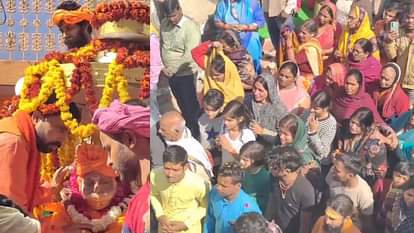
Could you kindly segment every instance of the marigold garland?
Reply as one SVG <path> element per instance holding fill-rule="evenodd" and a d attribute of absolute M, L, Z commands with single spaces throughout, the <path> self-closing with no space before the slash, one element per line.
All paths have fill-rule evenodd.
<path fill-rule="evenodd" d="M 75 137 L 72 135 L 69 136 L 69 137 L 63 145 L 59 148 L 58 153 L 58 157 L 60 165 L 61 166 L 67 166 L 71 164 L 74 160 L 75 150 L 75 146 L 77 145 L 77 141 Z"/>
<path fill-rule="evenodd" d="M 84 90 L 86 102 L 91 112 L 96 110 L 98 103 L 94 90 L 91 62 L 95 61 L 99 51 L 108 50 L 117 53 L 117 57 L 109 66 L 101 99 L 98 107 L 108 107 L 113 99 L 113 91 L 117 91 L 121 102 L 129 101 L 128 83 L 124 73 L 125 69 L 141 67 L 145 68 L 144 75 L 140 80 L 140 91 L 139 98 L 147 98 L 149 94 L 149 69 L 150 61 L 149 48 L 138 43 L 110 40 L 95 40 L 85 47 L 67 52 L 53 52 L 46 55 L 44 61 L 26 69 L 24 82 L 20 97 L 16 97 L 11 101 L 5 102 L 5 108 L 0 110 L 0 116 L 10 116 L 17 108 L 29 112 L 39 110 L 44 114 L 59 112 L 64 123 L 70 130 L 72 137 L 59 149 L 58 156 L 50 154 L 41 157 L 41 176 L 43 180 L 51 181 L 56 167 L 72 163 L 76 138 L 88 138 L 98 129 L 94 124 L 81 125 L 75 120 L 69 110 L 69 104 L 80 90 Z M 109 21 L 118 21 L 122 19 L 130 19 L 149 25 L 149 6 L 135 0 L 130 1 L 116 1 L 98 4 L 92 23 L 95 28 Z M 67 88 L 63 70 L 59 64 L 72 63 L 76 66 L 70 80 L 71 85 Z M 55 104 L 45 104 L 54 90 L 57 100 Z"/>
<path fill-rule="evenodd" d="M 141 23 L 150 24 L 150 18 L 149 16 L 150 12 L 149 5 L 140 2 L 136 0 L 125 1 L 119 0 L 118 1 L 104 2 L 97 5 L 96 9 L 92 18 L 91 23 L 94 28 L 99 28 L 103 24 L 107 22 L 114 21 L 118 21 L 122 19 L 130 19 Z"/>
<path fill-rule="evenodd" d="M 37 110 L 41 104 L 44 104 L 52 93 L 53 89 L 54 80 L 58 80 L 63 78 L 63 70 L 59 67 L 59 63 L 55 60 L 51 60 L 34 66 L 26 70 L 23 87 L 22 89 L 19 106 L 19 109 L 28 112 L 33 112 Z M 38 96 L 30 98 L 30 91 L 29 87 L 33 84 L 38 80 L 36 76 L 42 76 L 42 83 Z"/>
<path fill-rule="evenodd" d="M 54 173 L 56 169 L 53 159 L 54 155 L 52 153 L 49 153 L 41 155 L 41 164 L 40 175 L 43 181 L 45 181 L 49 182 L 52 180 Z"/>
<path fill-rule="evenodd" d="M 116 60 L 109 65 L 108 73 L 105 79 L 105 83 L 104 87 L 103 92 L 99 106 L 99 108 L 104 108 L 109 106 L 112 101 L 113 97 L 113 93 L 116 87 L 121 102 L 125 102 L 129 100 L 130 98 L 127 87 L 128 85 L 127 81 L 124 75 L 124 65 L 122 64 L 118 64 Z"/>

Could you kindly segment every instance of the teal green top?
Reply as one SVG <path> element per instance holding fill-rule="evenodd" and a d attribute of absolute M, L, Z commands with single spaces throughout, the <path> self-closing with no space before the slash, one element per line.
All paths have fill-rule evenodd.
<path fill-rule="evenodd" d="M 258 204 L 261 211 L 265 212 L 270 191 L 271 182 L 270 178 L 270 174 L 266 169 L 262 167 L 256 174 L 248 173 L 250 172 L 245 172 L 245 175 L 242 181 L 242 189 L 248 194 L 254 198 Z"/>

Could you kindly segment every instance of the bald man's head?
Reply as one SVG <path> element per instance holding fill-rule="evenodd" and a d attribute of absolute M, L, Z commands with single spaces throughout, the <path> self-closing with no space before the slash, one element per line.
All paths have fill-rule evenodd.
<path fill-rule="evenodd" d="M 165 140 L 172 141 L 177 141 L 181 138 L 185 128 L 185 121 L 181 114 L 179 112 L 175 111 L 171 111 L 164 114 L 163 115 L 160 120 L 160 125 L 159 132 L 163 137 Z"/>

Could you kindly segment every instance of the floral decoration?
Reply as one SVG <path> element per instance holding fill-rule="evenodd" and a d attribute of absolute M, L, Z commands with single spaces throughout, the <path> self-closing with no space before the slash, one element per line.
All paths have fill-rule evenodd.
<path fill-rule="evenodd" d="M 125 1 L 117 0 L 119 1 L 104 2 L 97 5 L 94 16 L 93 15 L 91 23 L 93 27 L 98 28 L 103 24 L 107 22 L 114 21 L 118 21 L 122 19 L 128 19 L 140 22 L 141 23 L 150 24 L 149 9 L 149 5 L 136 1 Z"/>

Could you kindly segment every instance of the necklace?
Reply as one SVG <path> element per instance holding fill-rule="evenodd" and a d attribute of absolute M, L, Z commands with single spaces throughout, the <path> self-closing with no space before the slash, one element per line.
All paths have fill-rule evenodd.
<path fill-rule="evenodd" d="M 285 199 L 286 197 L 286 195 L 288 191 L 291 186 L 292 185 L 285 185 L 280 181 L 279 180 L 279 185 L 281 193 L 282 199 Z"/>
<path fill-rule="evenodd" d="M 134 195 L 130 195 L 122 200 L 118 205 L 111 207 L 107 213 L 105 215 L 98 219 L 90 219 L 83 214 L 77 211 L 74 205 L 68 205 L 67 210 L 67 212 L 71 218 L 73 222 L 73 223 L 84 224 L 90 224 L 93 226 L 92 231 L 95 233 L 100 232 L 106 230 L 108 226 L 115 222 L 122 214 L 124 214 L 127 209 L 128 204 L 132 198 L 133 196 Z"/>

